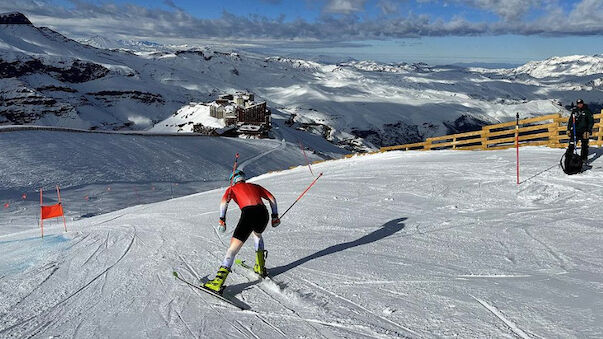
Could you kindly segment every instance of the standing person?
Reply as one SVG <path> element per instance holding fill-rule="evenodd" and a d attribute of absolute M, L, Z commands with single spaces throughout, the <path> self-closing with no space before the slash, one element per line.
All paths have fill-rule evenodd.
<path fill-rule="evenodd" d="M 584 162 L 586 162 L 588 158 L 589 139 L 592 133 L 592 129 L 594 125 L 594 121 L 593 114 L 581 98 L 576 101 L 577 106 L 572 110 L 572 114 L 575 118 L 576 139 L 580 139 L 582 144 L 581 151 L 581 157 Z M 574 140 L 573 121 L 571 115 L 567 127 L 567 134 L 570 138 L 570 144 L 568 148 L 568 153 L 572 153 L 577 145 L 572 144 Z"/>
<path fill-rule="evenodd" d="M 276 201 L 273 195 L 266 189 L 258 185 L 245 182 L 245 174 L 240 170 L 235 170 L 230 178 L 232 185 L 225 192 L 222 198 L 220 207 L 221 213 L 219 221 L 219 228 L 220 232 L 225 232 L 226 228 L 226 212 L 231 199 L 235 201 L 241 210 L 241 215 L 230 242 L 230 244 L 222 264 L 218 270 L 216 277 L 203 285 L 207 289 L 221 294 L 224 282 L 230 272 L 236 255 L 250 235 L 253 235 L 254 245 L 256 252 L 256 260 L 253 271 L 262 276 L 266 276 L 265 260 L 267 252 L 264 248 L 264 244 L 262 234 L 266 227 L 268 222 L 268 211 L 262 200 L 265 199 L 269 201 L 272 212 L 272 227 L 277 227 L 280 223 Z"/>

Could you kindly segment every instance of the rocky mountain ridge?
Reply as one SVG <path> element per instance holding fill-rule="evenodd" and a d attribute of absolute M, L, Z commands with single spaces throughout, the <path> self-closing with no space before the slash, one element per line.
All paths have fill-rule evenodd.
<path fill-rule="evenodd" d="M 486 124 L 512 120 L 517 112 L 526 117 L 558 112 L 579 97 L 597 108 L 602 102 L 603 55 L 560 57 L 531 63 L 512 69 L 491 69 L 404 63 L 386 64 L 369 61 L 351 61 L 338 64 L 324 64 L 320 62 L 271 56 L 257 56 L 231 50 L 221 51 L 206 47 L 182 50 L 150 49 L 148 44 L 141 50 L 108 50 L 82 44 L 47 28 L 34 27 L 24 15 L 12 13 L 0 16 L 7 24 L 0 24 L 0 80 L 5 84 L 0 95 L 5 103 L 0 106 L 0 123 L 50 125 L 92 129 L 127 130 L 147 130 L 190 103 L 211 101 L 221 94 L 240 90 L 253 92 L 273 110 L 273 120 L 277 126 L 289 121 L 294 129 L 318 135 L 341 147 L 357 150 L 421 140 L 427 137 L 472 130 Z"/>

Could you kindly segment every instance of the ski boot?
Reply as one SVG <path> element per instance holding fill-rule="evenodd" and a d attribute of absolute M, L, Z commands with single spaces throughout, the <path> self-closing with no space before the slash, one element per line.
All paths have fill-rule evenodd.
<path fill-rule="evenodd" d="M 213 292 L 221 295 L 223 291 L 224 287 L 223 285 L 230 271 L 231 270 L 226 267 L 222 266 L 218 269 L 218 271 L 215 278 L 214 279 L 207 282 L 203 285 L 203 287 Z"/>
<path fill-rule="evenodd" d="M 267 275 L 267 271 L 265 267 L 265 260 L 267 257 L 267 253 L 269 253 L 265 250 L 257 250 L 256 253 L 256 260 L 255 264 L 253 268 L 254 272 L 261 276 L 262 277 L 266 277 Z"/>

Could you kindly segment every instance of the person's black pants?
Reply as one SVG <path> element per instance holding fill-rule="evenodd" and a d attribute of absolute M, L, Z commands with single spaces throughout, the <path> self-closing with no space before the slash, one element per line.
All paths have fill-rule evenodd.
<path fill-rule="evenodd" d="M 241 211 L 241 216 L 232 237 L 244 242 L 247 240 L 251 233 L 254 232 L 261 234 L 265 229 L 269 220 L 269 217 L 267 209 L 262 203 L 261 205 L 250 206 L 244 207 Z"/>
<path fill-rule="evenodd" d="M 585 161 L 587 160 L 589 152 L 589 139 L 584 139 L 580 138 L 581 144 L 581 158 Z M 573 135 L 571 135 L 570 138 L 570 143 L 568 148 L 568 152 L 570 153 L 574 152 L 575 144 L 574 146 L 573 140 L 574 142 Z M 581 137 L 583 133 L 580 133 L 579 136 Z"/>

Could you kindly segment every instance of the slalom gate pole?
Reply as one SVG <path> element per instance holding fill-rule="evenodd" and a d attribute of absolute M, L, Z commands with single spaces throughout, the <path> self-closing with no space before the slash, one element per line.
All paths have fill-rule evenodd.
<path fill-rule="evenodd" d="M 233 179 L 233 177 L 236 170 L 238 166 L 239 153 L 237 152 L 235 155 L 235 160 L 233 166 L 233 168 L 229 184 L 229 189 L 232 185 L 234 177 Z M 231 194 L 229 191 L 228 200 L 230 200 L 231 196 Z"/>
<path fill-rule="evenodd" d="M 519 155 L 519 114 L 517 111 L 516 116 L 516 156 L 517 176 L 517 185 L 521 184 L 520 183 L 520 174 Z"/>
<path fill-rule="evenodd" d="M 59 186 L 58 185 L 56 186 L 58 199 L 60 206 L 61 204 L 61 208 L 64 224 L 64 231 L 67 232 L 66 224 L 66 220 L 64 214 L 64 212 L 62 208 L 62 203 L 61 199 Z"/>
<path fill-rule="evenodd" d="M 280 217 L 281 220 L 291 208 L 302 198 L 305 194 L 317 181 L 323 174 L 324 173 L 320 173 L 314 180 L 306 189 L 295 201 Z"/>
<path fill-rule="evenodd" d="M 238 166 L 238 161 L 239 155 L 238 151 L 235 155 L 235 160 L 233 166 L 232 175 L 231 173 L 230 184 L 228 185 L 232 186 L 232 177 L 234 174 Z"/>
<path fill-rule="evenodd" d="M 40 188 L 40 221 L 41 235 L 42 239 L 44 237 L 43 224 L 42 212 L 43 200 L 43 190 L 44 189 Z"/>
<path fill-rule="evenodd" d="M 300 147 L 302 151 L 312 176 L 314 176 L 310 163 L 306 154 L 305 150 L 301 141 L 299 141 Z"/>

